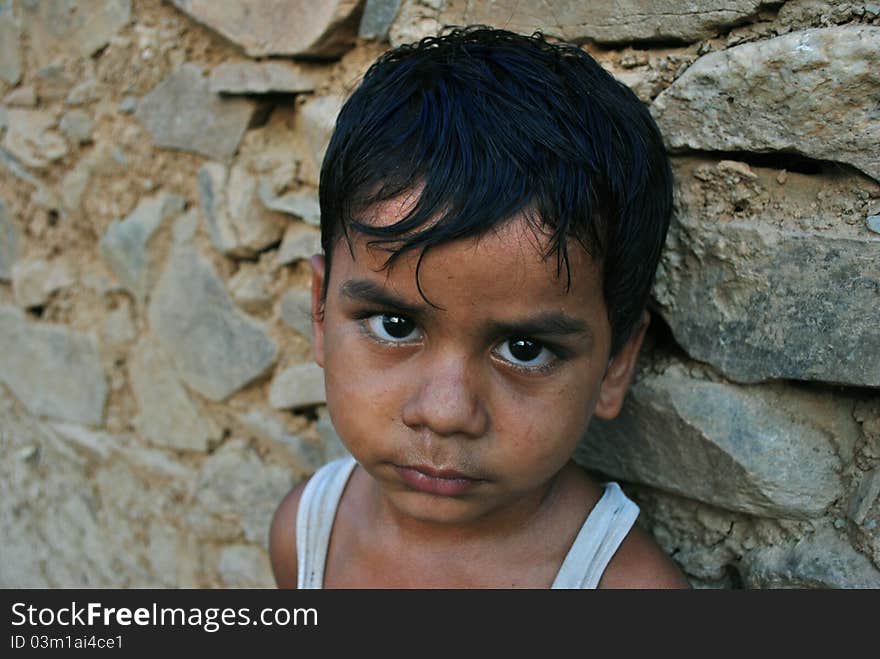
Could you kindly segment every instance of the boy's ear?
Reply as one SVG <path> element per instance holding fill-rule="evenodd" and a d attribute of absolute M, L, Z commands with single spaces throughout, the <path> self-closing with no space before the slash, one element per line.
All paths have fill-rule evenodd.
<path fill-rule="evenodd" d="M 323 290 L 325 274 L 325 257 L 321 255 L 313 255 L 310 260 L 312 275 L 311 304 L 311 312 L 313 336 L 313 353 L 315 362 L 320 366 L 324 367 L 324 352 L 323 348 L 324 338 L 324 309 Z"/>
<path fill-rule="evenodd" d="M 609 363 L 600 388 L 599 398 L 593 413 L 596 417 L 607 420 L 615 418 L 619 413 L 634 373 L 640 349 L 643 342 L 650 319 L 650 314 L 645 310 L 640 324 L 620 350 Z"/>

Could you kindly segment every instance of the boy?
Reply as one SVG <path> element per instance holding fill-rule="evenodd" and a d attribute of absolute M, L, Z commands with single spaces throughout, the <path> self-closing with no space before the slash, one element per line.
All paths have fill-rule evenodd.
<path fill-rule="evenodd" d="M 645 307 L 671 210 L 671 175 L 659 133 L 642 103 L 577 47 L 477 26 L 388 51 L 376 61 L 341 111 L 323 163 L 320 186 L 323 255 L 312 258 L 315 361 L 324 368 L 328 409 L 338 434 L 352 456 L 327 465 L 280 503 L 270 531 L 270 558 L 279 587 L 687 587 L 682 574 L 644 532 L 633 526 L 639 509 L 612 483 L 600 487 L 570 458 L 591 417 L 616 417 L 631 379 L 648 320 Z"/>

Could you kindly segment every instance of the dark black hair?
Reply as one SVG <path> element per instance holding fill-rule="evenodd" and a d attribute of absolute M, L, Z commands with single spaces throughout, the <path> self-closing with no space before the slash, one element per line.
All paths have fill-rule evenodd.
<path fill-rule="evenodd" d="M 323 161 L 320 179 L 321 232 L 327 270 L 325 295 L 334 244 L 352 230 L 370 238 L 370 244 L 389 250 L 388 266 L 406 250 L 421 249 L 419 263 L 429 247 L 469 236 L 479 236 L 521 212 L 534 230 L 549 238 L 546 258 L 555 253 L 559 275 L 564 264 L 569 287 L 571 278 L 566 243 L 573 238 L 602 266 L 604 296 L 612 332 L 611 355 L 616 354 L 639 323 L 649 292 L 669 223 L 672 203 L 672 176 L 660 133 L 644 104 L 576 45 L 548 42 L 540 32 L 527 36 L 483 26 L 470 26 L 389 50 L 375 61 L 342 108 Z M 364 212 L 375 204 L 422 188 L 413 210 L 392 226 L 377 226 L 364 222 Z"/>

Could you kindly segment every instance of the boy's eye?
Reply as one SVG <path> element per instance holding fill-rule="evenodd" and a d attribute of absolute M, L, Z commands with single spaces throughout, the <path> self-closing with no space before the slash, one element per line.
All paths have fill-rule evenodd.
<path fill-rule="evenodd" d="M 527 338 L 512 338 L 504 341 L 497 347 L 496 352 L 499 357 L 515 365 L 531 370 L 539 370 L 553 363 L 556 358 L 553 352 L 542 344 Z"/>
<path fill-rule="evenodd" d="M 377 314 L 366 318 L 366 324 L 370 332 L 382 341 L 391 342 L 405 342 L 419 339 L 421 335 L 414 322 L 407 318 L 396 314 Z"/>

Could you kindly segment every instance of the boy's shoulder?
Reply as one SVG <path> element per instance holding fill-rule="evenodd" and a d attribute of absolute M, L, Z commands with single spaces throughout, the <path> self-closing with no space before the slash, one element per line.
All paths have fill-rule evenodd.
<path fill-rule="evenodd" d="M 609 563 L 599 583 L 599 588 L 608 589 L 689 589 L 691 586 L 675 563 L 665 554 L 650 535 L 637 525 L 633 527 Z"/>
<path fill-rule="evenodd" d="M 606 567 L 598 585 L 599 589 L 670 589 L 691 587 L 679 568 L 660 547 L 652 536 L 637 524 L 631 528 Z M 574 501 L 580 501 L 591 511 L 595 506 L 602 492 L 599 480 L 579 466 L 574 468 L 576 489 L 581 495 Z"/>
<path fill-rule="evenodd" d="M 279 588 L 296 588 L 298 567 L 297 558 L 296 527 L 298 509 L 302 493 L 309 479 L 307 477 L 291 489 L 278 506 L 271 522 L 269 538 L 269 557 L 276 583 Z"/>

